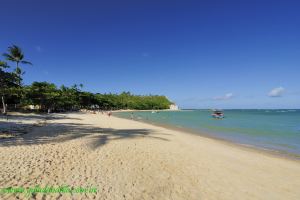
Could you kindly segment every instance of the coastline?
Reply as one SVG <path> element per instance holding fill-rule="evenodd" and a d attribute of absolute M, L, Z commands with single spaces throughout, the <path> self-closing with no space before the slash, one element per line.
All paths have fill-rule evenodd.
<path fill-rule="evenodd" d="M 170 111 L 179 112 L 184 111 L 188 111 L 190 110 L 186 110 L 178 109 L 180 110 L 166 109 L 161 109 L 155 110 L 157 109 L 149 110 L 142 110 L 126 109 L 122 110 L 122 109 L 120 110 L 116 110 L 110 111 L 114 113 L 123 112 L 143 112 L 156 111 L 160 112 L 160 111 L 164 112 L 165 111 Z"/>
<path fill-rule="evenodd" d="M 50 198 L 79 198 L 92 199 L 170 199 L 178 200 L 189 199 L 288 199 L 300 199 L 300 162 L 250 150 L 213 139 L 191 134 L 178 130 L 172 130 L 143 122 L 99 114 L 85 113 L 65 113 L 63 114 L 51 114 L 44 126 L 34 128 L 32 132 L 22 135 L 14 140 L 8 139 L 0 140 L 0 158 L 4 161 L 0 168 L 0 187 L 33 187 L 38 184 L 42 187 L 46 185 L 53 186 L 68 185 L 72 187 L 84 187 L 91 186 L 97 188 L 97 194 L 40 194 L 36 194 L 36 199 Z M 6 194 L 3 198 L 12 199 L 16 197 L 23 198 L 22 194 Z M 33 120 L 40 119 L 37 115 Z"/>
<path fill-rule="evenodd" d="M 219 141 L 226 144 L 226 145 L 230 145 L 239 148 L 245 149 L 247 150 L 265 154 L 277 157 L 299 161 L 300 161 L 300 154 L 291 153 L 289 152 L 276 150 L 272 149 L 264 148 L 257 146 L 248 144 L 240 143 L 218 137 L 205 132 L 206 131 L 201 131 L 195 130 L 191 128 L 182 127 L 165 124 L 160 123 L 151 121 L 149 121 L 142 119 L 139 120 L 135 119 L 127 119 L 129 118 L 114 115 L 114 117 L 120 118 L 121 119 L 125 119 L 148 124 L 155 126 L 157 126 L 168 129 L 194 135 L 199 137 L 203 137 Z M 151 111 L 149 110 L 142 110 L 145 111 Z M 124 112 L 126 111 L 121 111 Z M 132 111 L 127 111 L 130 112 Z"/>

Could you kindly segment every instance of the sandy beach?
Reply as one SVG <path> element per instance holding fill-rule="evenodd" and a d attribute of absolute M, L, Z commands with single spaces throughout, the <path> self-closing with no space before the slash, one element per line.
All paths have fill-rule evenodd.
<path fill-rule="evenodd" d="M 35 115 L 16 115 L 7 121 L 1 119 L 0 124 L 10 123 L 15 125 L 19 123 L 34 124 L 44 122 L 41 126 L 32 125 L 28 133 L 20 135 L 14 138 L 0 140 L 0 188 L 17 187 L 51 186 L 55 187 L 66 185 L 73 187 L 97 187 L 97 193 L 76 194 L 61 193 L 46 194 L 40 193 L 32 195 L 31 199 L 111 199 L 115 200 L 134 199 L 138 200 L 147 199 L 197 200 L 202 199 L 282 199 L 287 200 L 300 199 L 300 165 L 299 161 L 238 147 L 237 145 L 230 145 L 220 141 L 144 123 L 100 114 L 82 113 L 69 113 L 67 114 Z M 25 194 L 0 194 L 1 199 L 25 199 Z"/>

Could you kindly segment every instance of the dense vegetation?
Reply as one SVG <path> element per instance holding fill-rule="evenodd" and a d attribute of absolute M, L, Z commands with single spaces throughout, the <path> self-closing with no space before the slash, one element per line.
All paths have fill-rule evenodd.
<path fill-rule="evenodd" d="M 141 96 L 143 95 L 134 95 L 128 92 L 124 92 L 120 94 L 104 94 L 87 92 L 82 90 L 82 84 L 69 87 L 64 86 L 58 87 L 55 84 L 46 82 L 34 82 L 30 85 L 23 85 L 22 80 L 23 82 L 22 76 L 24 73 L 19 64 L 26 64 L 33 65 L 29 62 L 24 60 L 24 55 L 21 49 L 17 46 L 14 45 L 8 48 L 8 52 L 3 54 L 5 61 L 0 61 L 0 93 L 2 105 L 2 112 L 6 114 L 7 108 L 12 109 L 26 109 L 33 108 L 42 111 L 46 111 L 50 110 L 55 111 L 62 111 L 77 110 L 82 108 L 89 109 L 114 110 L 117 109 L 167 109 L 171 103 L 165 96 L 153 95 Z M 13 71 L 7 62 L 15 63 L 16 67 Z"/>

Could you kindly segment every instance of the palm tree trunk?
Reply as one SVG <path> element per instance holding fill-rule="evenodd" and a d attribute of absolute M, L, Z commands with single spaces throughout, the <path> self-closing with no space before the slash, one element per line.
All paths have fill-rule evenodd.
<path fill-rule="evenodd" d="M 2 99 L 3 110 L 3 114 L 6 114 L 6 106 L 4 98 L 4 97 L 3 95 L 1 99 Z"/>
<path fill-rule="evenodd" d="M 19 87 L 21 84 L 20 78 L 21 80 L 21 78 L 19 74 L 17 74 L 18 77 L 16 78 L 18 78 L 17 83 Z M 16 62 L 16 68 L 18 71 L 19 67 L 19 62 Z"/>

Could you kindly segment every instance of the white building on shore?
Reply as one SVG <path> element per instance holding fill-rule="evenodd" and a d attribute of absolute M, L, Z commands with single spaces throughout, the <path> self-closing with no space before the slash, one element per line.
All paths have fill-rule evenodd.
<path fill-rule="evenodd" d="M 178 105 L 174 104 L 171 104 L 169 108 L 171 110 L 179 110 L 179 109 Z"/>

